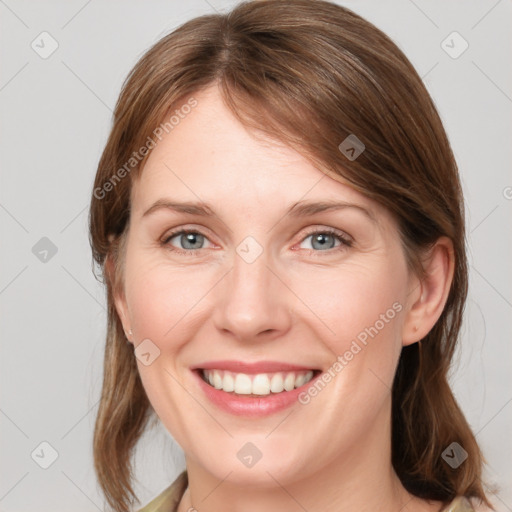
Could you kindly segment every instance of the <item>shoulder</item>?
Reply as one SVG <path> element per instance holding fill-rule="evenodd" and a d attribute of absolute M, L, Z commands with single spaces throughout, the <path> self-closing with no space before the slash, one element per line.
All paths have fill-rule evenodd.
<path fill-rule="evenodd" d="M 467 498 L 463 496 L 458 496 L 449 504 L 440 511 L 443 512 L 492 512 L 492 510 L 483 504 L 479 504 L 475 501 L 471 501 Z"/>
<path fill-rule="evenodd" d="M 172 484 L 145 506 L 136 512 L 176 512 L 179 503 L 188 484 L 188 476 L 186 471 L 183 471 Z"/>

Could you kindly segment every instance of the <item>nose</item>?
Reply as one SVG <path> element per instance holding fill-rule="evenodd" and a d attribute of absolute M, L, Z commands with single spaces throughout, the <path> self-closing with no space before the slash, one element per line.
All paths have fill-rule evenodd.
<path fill-rule="evenodd" d="M 241 342 L 253 342 L 261 340 L 268 340 L 284 335 L 290 328 L 292 322 L 291 305 L 293 294 L 283 281 L 283 277 L 278 275 L 278 272 L 269 266 L 269 259 L 264 251 L 255 261 L 249 263 L 237 254 L 235 255 L 233 268 L 223 279 L 217 291 L 217 299 L 213 319 L 215 325 L 224 335 L 228 333 Z"/>

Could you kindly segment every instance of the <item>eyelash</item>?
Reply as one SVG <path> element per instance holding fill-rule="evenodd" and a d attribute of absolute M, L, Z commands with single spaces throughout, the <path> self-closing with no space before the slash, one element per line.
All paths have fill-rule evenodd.
<path fill-rule="evenodd" d="M 352 246 L 353 241 L 340 232 L 332 228 L 323 228 L 325 229 L 312 228 L 312 230 L 308 231 L 301 240 L 300 243 L 312 235 L 317 234 L 325 234 L 333 236 L 341 242 L 339 246 L 328 249 L 324 251 L 320 251 L 312 249 L 306 249 L 311 253 L 317 256 L 315 253 L 327 253 L 332 254 L 332 252 L 345 249 Z M 169 241 L 177 235 L 186 234 L 198 234 L 207 238 L 204 234 L 197 230 L 177 229 L 177 230 L 167 233 L 165 237 L 161 240 L 161 245 L 166 247 L 167 249 L 177 253 L 189 256 L 193 256 L 203 249 L 193 249 L 183 250 L 170 245 Z"/>

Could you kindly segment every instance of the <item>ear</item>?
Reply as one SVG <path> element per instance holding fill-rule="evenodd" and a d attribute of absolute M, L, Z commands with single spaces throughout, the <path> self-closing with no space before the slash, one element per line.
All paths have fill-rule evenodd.
<path fill-rule="evenodd" d="M 131 328 L 131 323 L 124 292 L 119 286 L 116 286 L 115 266 L 112 258 L 113 258 L 111 253 L 109 253 L 105 261 L 105 272 L 110 283 L 113 295 L 114 304 L 118 315 L 122 323 L 126 338 L 129 342 L 133 343 L 133 334 Z"/>
<path fill-rule="evenodd" d="M 409 298 L 409 304 L 402 335 L 403 345 L 409 345 L 423 339 L 432 329 L 442 313 L 448 297 L 453 278 L 455 261 L 452 241 L 447 236 L 439 238 L 423 260 L 423 266 L 425 275 L 421 280 L 417 277 L 411 280 L 411 290 Z"/>

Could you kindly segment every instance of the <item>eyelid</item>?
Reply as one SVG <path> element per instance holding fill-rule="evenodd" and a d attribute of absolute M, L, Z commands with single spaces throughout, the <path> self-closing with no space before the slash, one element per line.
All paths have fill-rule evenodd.
<path fill-rule="evenodd" d="M 351 247 L 354 241 L 352 237 L 345 232 L 336 228 L 316 225 L 306 228 L 306 233 L 303 233 L 297 245 L 299 245 L 310 236 L 314 234 L 328 234 L 339 238 L 340 242 L 341 242 L 339 246 L 328 249 L 324 251 L 316 251 L 312 249 L 305 249 L 311 253 L 326 253 L 331 254 L 337 250 L 337 249 Z M 201 235 L 211 243 L 215 245 L 210 239 L 208 235 L 203 232 L 202 228 L 182 226 L 167 231 L 160 239 L 160 243 L 164 246 L 169 246 L 169 240 L 179 235 L 184 234 L 192 233 Z M 206 248 L 194 249 L 180 249 L 173 246 L 170 250 L 179 253 L 184 253 L 192 255 Z"/>
<path fill-rule="evenodd" d="M 306 234 L 303 235 L 297 245 L 302 244 L 306 239 L 315 234 L 326 234 L 335 237 L 340 241 L 339 245 L 323 250 L 305 249 L 310 256 L 314 258 L 331 257 L 335 255 L 338 255 L 342 252 L 353 246 L 354 239 L 345 232 L 335 228 L 327 227 L 313 226 L 307 230 Z M 291 249 L 294 250 L 301 250 L 299 249 Z"/>
<path fill-rule="evenodd" d="M 210 237 L 211 231 L 206 228 L 202 226 L 190 225 L 179 225 L 178 227 L 172 228 L 167 229 L 164 233 L 160 238 L 161 241 L 168 239 L 178 234 L 185 233 L 189 233 L 191 232 L 200 234 L 206 237 Z"/>
<path fill-rule="evenodd" d="M 210 240 L 210 236 L 203 232 L 201 228 L 182 226 L 165 231 L 163 237 L 160 237 L 160 241 L 161 245 L 166 247 L 170 246 L 169 240 L 179 235 L 187 234 L 191 233 L 200 235 L 207 239 L 210 244 L 217 245 Z M 197 249 L 182 249 L 171 246 L 173 248 L 169 250 L 171 250 L 180 253 L 194 254 L 204 249 L 205 248 Z"/>
<path fill-rule="evenodd" d="M 324 226 L 325 227 L 318 226 L 314 226 L 310 228 L 307 228 L 306 234 L 301 238 L 300 242 L 304 241 L 308 237 L 316 233 L 324 233 L 331 234 L 337 236 L 341 239 L 347 244 L 351 245 L 355 240 L 346 232 L 336 228 Z"/>

